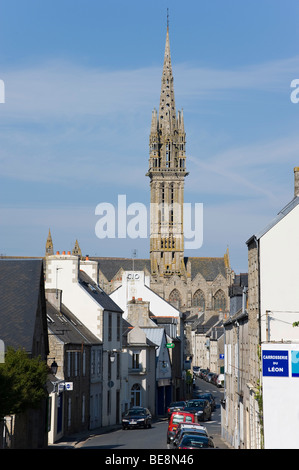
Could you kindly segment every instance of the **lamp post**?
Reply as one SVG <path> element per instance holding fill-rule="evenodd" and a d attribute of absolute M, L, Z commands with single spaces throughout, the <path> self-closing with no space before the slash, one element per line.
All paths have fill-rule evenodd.
<path fill-rule="evenodd" d="M 55 358 L 54 359 L 50 367 L 53 375 L 55 376 L 57 372 L 58 368 L 58 364 L 56 363 Z"/>

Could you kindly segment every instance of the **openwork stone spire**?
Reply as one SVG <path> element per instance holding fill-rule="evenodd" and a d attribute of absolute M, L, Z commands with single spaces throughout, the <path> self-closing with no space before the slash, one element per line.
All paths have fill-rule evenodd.
<path fill-rule="evenodd" d="M 161 86 L 159 113 L 154 108 L 152 115 L 151 128 L 149 142 L 150 147 L 149 170 L 147 174 L 150 178 L 151 196 L 151 221 L 150 244 L 151 270 L 153 276 L 168 276 L 175 274 L 182 276 L 186 274 L 184 263 L 183 207 L 184 197 L 184 178 L 188 174 L 186 170 L 185 139 L 183 112 L 179 111 L 176 117 L 173 77 L 170 51 L 169 26 L 167 21 L 167 28 Z"/>

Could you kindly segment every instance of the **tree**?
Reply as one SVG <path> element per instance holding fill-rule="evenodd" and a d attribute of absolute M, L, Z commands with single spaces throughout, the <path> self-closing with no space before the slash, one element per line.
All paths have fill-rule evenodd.
<path fill-rule="evenodd" d="M 5 362 L 0 364 L 0 418 L 10 414 L 16 414 L 24 411 L 29 408 L 37 408 L 40 404 L 42 399 L 47 396 L 46 387 L 45 388 L 48 372 L 48 367 L 45 362 L 38 358 L 30 358 L 24 350 L 15 350 L 9 347 L 5 356 Z"/>

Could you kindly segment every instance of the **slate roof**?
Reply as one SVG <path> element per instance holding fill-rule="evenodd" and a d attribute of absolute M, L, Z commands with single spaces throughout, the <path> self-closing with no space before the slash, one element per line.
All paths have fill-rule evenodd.
<path fill-rule="evenodd" d="M 0 338 L 4 341 L 6 349 L 9 345 L 15 349 L 24 348 L 29 354 L 32 350 L 39 299 L 40 295 L 43 295 L 43 264 L 42 259 L 0 259 Z M 46 323 L 46 311 L 43 319 Z M 45 335 L 46 333 L 46 324 L 45 322 Z"/>
<path fill-rule="evenodd" d="M 243 289 L 244 287 L 248 287 L 248 274 L 246 273 L 242 273 L 240 274 L 235 276 L 234 283 L 230 286 L 229 287 L 229 295 L 230 297 L 237 296 L 241 296 L 243 293 Z"/>
<path fill-rule="evenodd" d="M 81 345 L 82 343 L 91 345 L 96 344 L 102 344 L 102 343 L 77 317 L 63 304 L 62 304 L 59 312 L 50 302 L 46 301 L 48 322 L 48 327 L 52 333 L 54 333 L 60 340 L 66 344 L 77 344 Z"/>
<path fill-rule="evenodd" d="M 127 347 L 128 346 L 127 337 L 128 333 L 135 327 L 127 321 L 128 320 L 122 319 L 122 345 L 123 347 Z M 152 347 L 156 347 L 156 344 L 151 341 L 150 340 L 147 336 L 146 339 L 146 343 L 147 345 Z"/>
<path fill-rule="evenodd" d="M 200 273 L 204 277 L 206 281 L 212 281 L 220 274 L 226 278 L 226 273 L 225 262 L 224 257 L 220 258 L 214 257 L 185 257 L 185 265 L 189 260 L 191 263 L 191 276 L 193 280 L 198 273 Z"/>
<path fill-rule="evenodd" d="M 193 280 L 199 272 L 208 281 L 212 281 L 220 274 L 226 277 L 226 269 L 224 257 L 184 257 L 185 266 L 189 260 L 191 264 L 191 276 Z M 95 257 L 93 258 L 89 258 L 97 261 L 100 269 L 109 282 L 114 277 L 121 268 L 125 270 L 133 270 L 133 260 L 130 258 L 115 258 Z M 138 271 L 142 271 L 146 269 L 149 273 L 151 272 L 150 259 L 134 259 L 134 270 Z"/>
<path fill-rule="evenodd" d="M 114 312 L 123 313 L 123 311 L 110 297 L 110 296 L 103 291 L 85 272 L 80 270 L 79 273 L 79 280 L 78 278 L 79 283 L 85 290 L 90 295 L 106 310 L 112 311 Z"/>
<path fill-rule="evenodd" d="M 204 334 L 206 333 L 214 326 L 219 322 L 219 316 L 217 315 L 212 315 L 205 323 L 199 324 L 197 325 L 196 332 L 199 334 Z"/>

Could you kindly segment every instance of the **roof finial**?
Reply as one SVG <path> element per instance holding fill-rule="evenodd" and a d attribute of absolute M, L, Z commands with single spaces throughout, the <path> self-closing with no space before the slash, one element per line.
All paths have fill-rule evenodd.
<path fill-rule="evenodd" d="M 169 28 L 169 10 L 167 7 L 167 31 Z"/>

